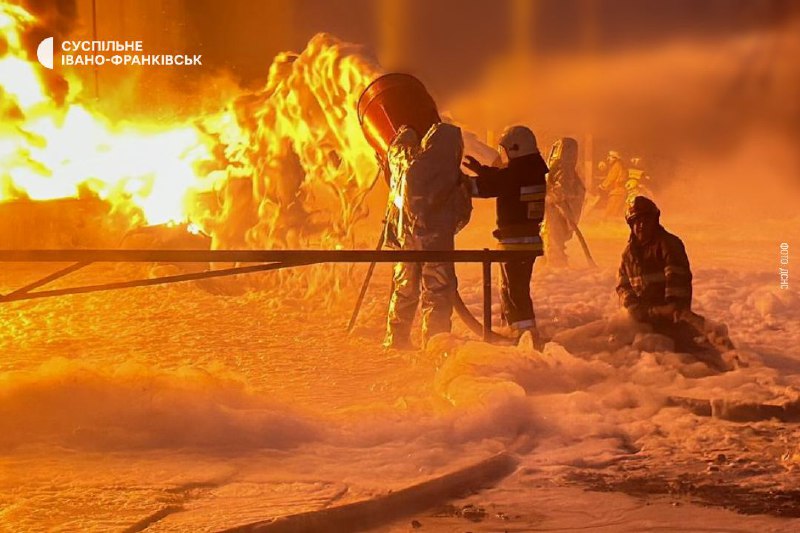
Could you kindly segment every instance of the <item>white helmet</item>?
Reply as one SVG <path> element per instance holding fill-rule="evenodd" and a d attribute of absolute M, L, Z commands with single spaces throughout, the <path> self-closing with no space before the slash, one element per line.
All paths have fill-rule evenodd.
<path fill-rule="evenodd" d="M 618 151 L 612 150 L 608 152 L 608 157 L 607 155 L 608 160 L 617 160 L 621 159 L 621 157 Z"/>
<path fill-rule="evenodd" d="M 539 152 L 535 135 L 528 127 L 516 125 L 508 127 L 501 136 L 499 141 L 499 145 L 504 148 L 509 160 L 527 155 L 534 154 Z"/>

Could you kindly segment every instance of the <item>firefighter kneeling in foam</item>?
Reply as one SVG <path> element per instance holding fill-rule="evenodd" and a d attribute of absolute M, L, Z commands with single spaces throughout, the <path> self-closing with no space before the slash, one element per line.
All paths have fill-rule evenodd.
<path fill-rule="evenodd" d="M 544 215 L 547 166 L 540 154 L 533 131 L 524 126 L 512 126 L 505 130 L 499 142 L 508 159 L 508 165 L 504 168 L 485 166 L 468 155 L 464 166 L 476 174 L 473 183 L 473 196 L 487 198 L 496 197 L 497 229 L 492 233 L 498 240 L 500 249 L 519 250 L 542 250 L 542 241 L 539 234 Z M 530 286 L 534 261 L 535 257 L 528 261 L 501 263 L 501 283 L 500 290 L 503 318 L 516 334 L 520 335 L 527 330 L 531 332 L 535 344 L 540 344 L 530 292 Z"/>
<path fill-rule="evenodd" d="M 660 224 L 660 211 L 653 201 L 643 196 L 636 196 L 627 208 L 625 218 L 631 229 L 630 239 L 623 253 L 618 275 L 616 290 L 623 305 L 634 321 L 650 325 L 654 332 L 669 337 L 674 341 L 676 351 L 689 353 L 716 370 L 731 370 L 730 364 L 723 360 L 720 353 L 733 349 L 725 327 L 720 325 L 714 325 L 703 317 L 691 311 L 692 295 L 692 275 L 687 254 L 680 238 L 666 231 Z"/>

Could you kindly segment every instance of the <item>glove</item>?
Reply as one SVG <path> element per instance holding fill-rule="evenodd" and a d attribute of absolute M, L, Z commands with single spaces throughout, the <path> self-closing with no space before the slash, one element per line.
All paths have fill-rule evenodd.
<path fill-rule="evenodd" d="M 640 304 L 636 303 L 636 304 L 631 305 L 626 308 L 631 318 L 637 321 L 641 322 L 645 322 L 648 317 L 648 309 Z"/>
<path fill-rule="evenodd" d="M 390 145 L 391 146 L 398 146 L 406 148 L 410 148 L 418 146 L 420 141 L 418 135 L 415 130 L 407 126 L 403 125 L 397 131 Z"/>
<path fill-rule="evenodd" d="M 563 205 L 566 201 L 566 196 L 561 186 L 557 186 L 549 190 L 547 195 L 552 205 Z"/>
<path fill-rule="evenodd" d="M 483 167 L 483 165 L 472 156 L 466 156 L 465 160 L 463 164 L 466 168 L 476 174 L 479 174 Z"/>
<path fill-rule="evenodd" d="M 655 319 L 668 319 L 675 323 L 679 322 L 681 320 L 683 309 L 680 309 L 673 303 L 651 307 L 648 311 L 648 317 Z"/>

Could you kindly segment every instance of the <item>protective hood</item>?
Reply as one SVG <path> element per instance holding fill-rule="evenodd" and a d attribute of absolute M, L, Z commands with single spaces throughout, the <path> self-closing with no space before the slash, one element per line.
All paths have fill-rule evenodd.
<path fill-rule="evenodd" d="M 425 155 L 424 157 L 436 161 L 445 166 L 454 164 L 460 166 L 464 150 L 464 144 L 460 128 L 450 124 L 442 123 L 437 123 L 432 126 L 421 141 L 421 150 Z"/>
<path fill-rule="evenodd" d="M 460 168 L 464 147 L 461 131 L 458 127 L 443 123 L 437 123 L 430 128 L 420 143 L 418 149 L 400 149 L 399 138 L 390 149 L 396 160 L 394 167 L 399 173 L 399 192 L 402 196 L 402 219 L 401 245 L 403 242 L 403 235 L 444 232 L 453 232 L 457 224 L 456 201 L 461 175 Z"/>
<path fill-rule="evenodd" d="M 548 164 L 551 168 L 555 166 L 557 161 L 562 168 L 568 168 L 573 169 L 577 166 L 578 158 L 578 145 L 575 139 L 568 137 L 563 137 L 554 142 L 548 160 Z"/>

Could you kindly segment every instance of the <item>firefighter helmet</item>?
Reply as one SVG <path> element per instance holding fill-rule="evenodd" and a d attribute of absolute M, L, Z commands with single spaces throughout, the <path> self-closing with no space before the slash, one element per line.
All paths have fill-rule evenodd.
<path fill-rule="evenodd" d="M 660 215 L 660 211 L 654 202 L 648 198 L 643 196 L 636 196 L 628 205 L 625 215 L 626 222 L 630 225 L 638 218 L 644 216 L 652 216 L 658 219 Z"/>
<path fill-rule="evenodd" d="M 608 154 L 607 159 L 610 161 L 617 160 L 621 159 L 619 152 L 615 150 L 612 150 L 608 152 Z"/>
<path fill-rule="evenodd" d="M 504 131 L 499 140 L 499 145 L 504 148 L 509 160 L 527 155 L 534 154 L 539 152 L 535 135 L 528 127 L 518 125 L 509 127 Z"/>

